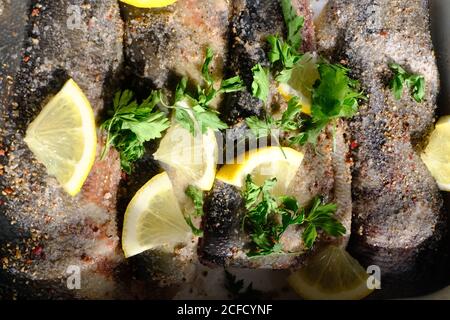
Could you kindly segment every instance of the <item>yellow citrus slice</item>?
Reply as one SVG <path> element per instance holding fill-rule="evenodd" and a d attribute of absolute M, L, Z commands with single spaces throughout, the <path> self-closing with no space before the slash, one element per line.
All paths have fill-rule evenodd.
<path fill-rule="evenodd" d="M 195 186 L 202 190 L 210 190 L 214 182 L 218 155 L 218 146 L 214 131 L 210 129 L 203 135 L 199 134 L 193 135 L 186 129 L 178 124 L 171 126 L 161 141 L 158 149 L 153 155 L 156 160 L 160 161 L 164 169 L 169 172 L 171 177 L 176 175 L 179 183 L 182 181 Z"/>
<path fill-rule="evenodd" d="M 24 140 L 39 161 L 46 167 L 49 174 L 54 176 L 66 191 L 73 196 L 79 192 L 90 171 L 95 160 L 97 141 L 94 113 L 88 100 L 76 83 L 71 78 L 63 87 L 47 104 L 36 118 L 29 126 Z"/>
<path fill-rule="evenodd" d="M 142 187 L 133 198 L 126 209 L 122 237 L 122 247 L 126 257 L 129 257 L 140 253 L 146 250 L 158 247 L 175 245 L 187 241 L 191 235 L 191 231 L 185 220 L 173 190 L 173 186 L 166 172 L 164 172 L 155 176 Z"/>
<path fill-rule="evenodd" d="M 446 191 L 450 191 L 450 116 L 445 116 L 440 118 L 436 124 L 435 128 L 431 135 L 427 146 L 421 156 L 422 159 L 437 182 L 440 189 Z"/>
<path fill-rule="evenodd" d="M 243 156 L 236 159 L 234 164 L 226 164 L 219 170 L 216 176 L 217 179 L 237 187 L 242 187 L 244 183 L 245 179 L 248 174 L 252 175 L 254 183 L 261 184 L 267 179 L 277 177 L 277 183 L 273 189 L 274 194 L 285 194 L 286 191 L 291 181 L 294 177 L 303 159 L 303 154 L 291 148 L 283 147 L 271 146 L 257 149 L 246 152 Z"/>
<path fill-rule="evenodd" d="M 302 58 L 302 59 L 293 71 L 291 78 L 287 83 L 280 83 L 278 87 L 278 91 L 287 102 L 294 96 L 297 96 L 302 109 L 302 112 L 309 115 L 311 114 L 312 94 L 312 89 L 314 84 L 319 77 L 317 65 L 318 60 L 317 56 L 311 53 L 306 53 Z"/>
<path fill-rule="evenodd" d="M 122 2 L 136 7 L 143 8 L 147 8 L 164 7 L 172 4 L 176 2 L 178 0 L 119 0 Z"/>
<path fill-rule="evenodd" d="M 331 245 L 313 255 L 303 268 L 293 273 L 289 276 L 288 281 L 292 288 L 302 297 L 306 299 L 321 300 L 353 300 L 362 299 L 370 294 L 373 290 L 368 288 L 367 283 L 368 275 L 362 266 L 343 248 Z"/>

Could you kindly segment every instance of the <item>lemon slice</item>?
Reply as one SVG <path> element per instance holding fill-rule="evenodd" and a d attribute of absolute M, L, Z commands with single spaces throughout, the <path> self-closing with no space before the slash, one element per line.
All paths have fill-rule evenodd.
<path fill-rule="evenodd" d="M 165 7 L 176 2 L 178 0 L 119 0 L 122 2 L 136 7 L 143 8 L 144 8 Z"/>
<path fill-rule="evenodd" d="M 288 281 L 292 288 L 302 297 L 306 299 L 325 300 L 335 300 L 339 299 L 346 300 L 355 300 L 364 298 L 372 292 L 372 289 L 368 289 L 367 284 L 368 275 L 362 266 L 343 248 L 330 245 L 312 257 L 308 262 L 305 267 L 293 273 L 289 276 Z"/>
<path fill-rule="evenodd" d="M 46 167 L 49 174 L 55 176 L 66 192 L 73 196 L 79 192 L 91 169 L 95 159 L 97 140 L 94 115 L 90 103 L 78 85 L 71 78 L 63 87 L 47 104 L 33 122 L 29 126 L 26 132 L 25 141 L 38 160 Z"/>
<path fill-rule="evenodd" d="M 146 250 L 158 247 L 175 245 L 187 241 L 191 235 L 191 231 L 185 220 L 174 193 L 172 184 L 167 174 L 164 172 L 155 176 L 142 187 L 135 195 L 129 204 L 125 213 L 122 237 L 122 247 L 126 257 L 129 257 L 140 253 Z"/>
<path fill-rule="evenodd" d="M 291 78 L 287 83 L 280 83 L 278 87 L 278 91 L 287 102 L 296 95 L 299 99 L 299 103 L 302 108 L 302 112 L 309 115 L 311 114 L 312 94 L 312 89 L 314 84 L 319 77 L 319 74 L 317 66 L 318 59 L 316 55 L 312 53 L 306 53 L 292 73 Z"/>
<path fill-rule="evenodd" d="M 450 116 L 445 116 L 440 118 L 436 124 L 435 129 L 431 135 L 427 146 L 421 156 L 422 159 L 437 182 L 440 189 L 446 191 L 450 191 Z"/>
<path fill-rule="evenodd" d="M 160 161 L 163 168 L 168 171 L 170 176 L 177 176 L 177 181 L 182 185 L 182 181 L 195 186 L 202 190 L 210 190 L 214 182 L 218 155 L 218 145 L 213 129 L 208 129 L 204 135 L 198 134 L 194 136 L 186 129 L 177 124 L 171 126 L 161 141 L 158 149 L 153 155 L 156 160 Z"/>
<path fill-rule="evenodd" d="M 291 181 L 295 175 L 303 159 L 303 154 L 291 148 L 270 146 L 270 147 L 255 149 L 247 152 L 241 157 L 235 159 L 237 163 L 224 165 L 219 171 L 216 176 L 217 179 L 237 187 L 242 187 L 247 175 L 251 174 L 255 183 L 261 185 L 267 179 L 277 177 L 277 183 L 272 190 L 277 195 L 285 193 Z"/>

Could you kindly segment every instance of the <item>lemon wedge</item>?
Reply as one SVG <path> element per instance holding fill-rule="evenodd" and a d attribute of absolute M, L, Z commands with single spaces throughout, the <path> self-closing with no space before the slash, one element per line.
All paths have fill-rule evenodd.
<path fill-rule="evenodd" d="M 143 8 L 147 8 L 164 7 L 172 4 L 176 2 L 178 0 L 119 0 L 122 2 L 136 7 Z"/>
<path fill-rule="evenodd" d="M 255 183 L 259 185 L 263 184 L 265 180 L 276 177 L 278 181 L 272 190 L 274 194 L 279 195 L 284 194 L 295 175 L 303 159 L 303 154 L 291 148 L 270 146 L 270 147 L 261 148 L 248 151 L 241 157 L 235 159 L 237 163 L 224 165 L 217 173 L 216 178 L 219 180 L 238 187 L 242 187 L 247 175 L 251 174 Z"/>
<path fill-rule="evenodd" d="M 122 246 L 125 256 L 128 257 L 138 254 L 146 250 L 158 247 L 169 247 L 187 241 L 191 235 L 191 231 L 185 220 L 174 192 L 172 184 L 167 174 L 164 172 L 155 176 L 142 187 L 135 195 L 129 204 L 125 213 L 122 237 Z"/>
<path fill-rule="evenodd" d="M 214 131 L 209 128 L 206 133 L 193 135 L 185 128 L 177 124 L 171 126 L 161 141 L 158 150 L 153 154 L 154 158 L 160 162 L 162 166 L 169 174 L 169 176 L 176 176 L 178 184 L 188 183 L 197 187 L 202 190 L 210 190 L 214 182 L 218 155 L 218 146 Z"/>
<path fill-rule="evenodd" d="M 373 290 L 367 288 L 367 280 L 369 276 L 361 265 L 343 248 L 330 245 L 311 257 L 307 264 L 301 269 L 293 273 L 289 276 L 288 281 L 292 288 L 302 297 L 306 299 L 319 300 L 353 300 L 362 299 L 370 294 Z"/>
<path fill-rule="evenodd" d="M 97 141 L 94 113 L 88 100 L 82 91 L 71 78 L 57 94 L 53 97 L 29 126 L 26 132 L 25 141 L 39 162 L 43 163 L 49 174 L 55 176 L 66 192 L 73 196 L 79 192 L 90 171 L 95 160 Z"/>
<path fill-rule="evenodd" d="M 311 114 L 312 94 L 312 89 L 314 84 L 319 77 L 319 74 L 317 66 L 318 59 L 316 55 L 312 53 L 306 53 L 302 58 L 298 65 L 295 68 L 292 73 L 291 78 L 287 83 L 280 83 L 278 87 L 278 91 L 287 102 L 293 97 L 296 96 L 299 98 L 299 103 L 302 108 L 302 112 L 309 115 Z"/>
<path fill-rule="evenodd" d="M 440 118 L 436 124 L 435 128 L 431 135 L 427 146 L 421 156 L 422 159 L 435 179 L 440 189 L 446 191 L 450 191 L 450 116 L 445 116 Z"/>

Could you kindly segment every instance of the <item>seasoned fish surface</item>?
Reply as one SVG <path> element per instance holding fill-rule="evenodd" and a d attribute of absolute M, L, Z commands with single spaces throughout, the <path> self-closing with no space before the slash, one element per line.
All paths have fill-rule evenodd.
<path fill-rule="evenodd" d="M 351 212 L 351 185 L 350 164 L 348 160 L 348 142 L 344 136 L 346 125 L 339 121 L 333 134 L 331 126 L 320 135 L 316 148 L 311 145 L 304 150 L 305 156 L 296 176 L 288 189 L 290 195 L 295 196 L 301 205 L 308 205 L 315 195 L 320 195 L 324 197 L 324 201 L 336 203 L 338 207 L 336 218 L 343 224 L 347 231 L 344 236 L 337 238 L 329 237 L 319 232 L 317 243 L 313 250 L 306 249 L 301 239 L 302 227 L 291 227 L 286 230 L 280 240 L 282 246 L 285 253 L 249 258 L 246 253 L 248 252 L 250 240 L 248 235 L 242 228 L 242 220 L 245 215 L 245 205 L 240 191 L 235 187 L 219 181 L 216 182 L 211 192 L 207 195 L 204 208 L 206 216 L 203 220 L 204 237 L 199 242 L 199 255 L 201 262 L 207 265 L 220 265 L 230 267 L 281 269 L 294 268 L 304 263 L 310 254 L 324 244 L 346 245 L 350 234 Z M 335 144 L 336 149 L 332 150 Z"/>
<path fill-rule="evenodd" d="M 245 212 L 241 191 L 230 185 L 217 181 L 205 200 L 205 215 L 203 222 L 204 237 L 199 242 L 199 256 L 202 263 L 209 265 L 217 265 L 252 268 L 285 269 L 301 265 L 312 251 L 306 249 L 301 239 L 302 227 L 289 227 L 280 239 L 285 254 L 280 254 L 248 258 L 246 254 L 248 252 L 250 240 L 248 235 L 242 228 L 242 222 Z M 289 189 L 290 194 L 296 197 L 302 205 L 308 205 L 315 196 L 320 195 L 328 202 L 338 203 L 337 219 L 346 227 L 347 234 L 337 239 L 320 234 L 317 248 L 323 243 L 333 243 L 344 246 L 347 242 L 350 231 L 351 214 L 350 165 L 348 159 L 348 142 L 345 136 L 346 126 L 344 122 L 338 121 L 334 134 L 331 126 L 321 134 L 316 147 L 309 145 L 304 149 L 305 157 Z M 286 29 L 279 1 L 233 1 L 232 33 L 230 55 L 231 69 L 240 74 L 250 88 L 252 79 L 251 67 L 258 62 L 268 67 L 267 52 L 267 37 L 272 34 L 284 35 Z M 249 92 L 240 92 L 229 95 L 225 100 L 224 116 L 227 120 L 235 125 L 233 132 L 227 132 L 227 139 L 232 140 L 234 134 L 236 139 L 241 139 L 245 128 L 239 120 L 250 115 L 263 115 L 270 110 L 264 110 L 262 103 L 252 97 Z M 303 30 L 303 48 L 308 51 L 315 48 L 311 13 L 308 1 L 292 1 L 298 15 L 305 16 L 305 26 Z M 268 99 L 275 101 L 276 97 Z"/>
<path fill-rule="evenodd" d="M 100 114 L 104 107 L 103 99 L 110 94 L 107 89 L 122 59 L 122 25 L 117 2 L 110 0 L 90 2 L 78 0 L 43 1 L 22 1 L 20 6 L 3 1 L 2 21 L 12 21 L 14 16 L 23 17 L 22 25 L 10 25 L 13 34 L 23 36 L 15 42 L 16 50 L 3 58 L 12 65 L 1 72 L 0 123 L 0 162 L 0 259 L 2 266 L 0 273 L 0 297 L 56 298 L 71 297 L 98 298 L 110 298 L 122 293 L 115 280 L 115 268 L 123 258 L 118 248 L 119 240 L 117 232 L 115 202 L 117 187 L 120 177 L 120 167 L 117 154 L 112 151 L 105 160 L 96 162 L 80 195 L 73 198 L 64 193 L 54 178 L 47 175 L 45 168 L 37 162 L 23 140 L 27 126 L 37 115 L 48 99 L 59 90 L 68 78 L 73 78 L 81 87 L 90 101 L 96 115 Z M 69 290 L 66 279 L 79 271 L 81 279 L 81 290 Z M 10 37 L 11 33 L 1 33 L 0 46 Z"/>
<path fill-rule="evenodd" d="M 204 53 L 209 46 L 217 54 L 212 64 L 214 78 L 221 78 L 225 55 L 227 50 L 228 18 L 229 11 L 227 0 L 181 0 L 168 7 L 153 9 L 140 9 L 125 5 L 122 6 L 125 23 L 125 53 L 128 65 L 131 69 L 133 74 L 137 76 L 150 79 L 155 87 L 162 88 L 180 76 L 186 76 L 200 84 L 201 81 L 201 67 L 204 60 Z"/>
<path fill-rule="evenodd" d="M 318 47 L 337 61 L 347 61 L 355 76 L 361 81 L 363 88 L 368 94 L 368 100 L 350 124 L 351 137 L 355 145 L 352 189 L 353 205 L 352 237 L 349 246 L 350 251 L 364 266 L 377 265 L 381 270 L 382 293 L 386 296 L 414 295 L 433 288 L 437 285 L 443 286 L 449 279 L 446 247 L 447 218 L 442 206 L 442 199 L 437 186 L 418 154 L 434 121 L 439 82 L 429 29 L 429 20 L 426 1 L 421 0 L 401 1 L 383 1 L 364 0 L 360 1 L 330 1 L 318 27 Z M 410 72 L 424 75 L 426 84 L 425 100 L 420 103 L 415 102 L 406 89 L 401 100 L 395 100 L 387 84 L 392 75 L 387 65 L 393 62 L 399 63 Z"/>
<path fill-rule="evenodd" d="M 230 56 L 226 71 L 231 76 L 240 75 L 247 87 L 247 91 L 237 92 L 226 95 L 222 110 L 224 120 L 233 125 L 249 116 L 255 115 L 261 117 L 266 113 L 263 102 L 251 96 L 251 88 L 253 77 L 251 68 L 259 62 L 264 68 L 270 65 L 267 55 L 270 46 L 267 42 L 268 35 L 278 35 L 282 36 L 286 34 L 286 28 L 279 1 L 267 0 L 233 0 L 231 10 L 230 33 Z M 309 1 L 301 0 L 293 0 L 292 4 L 298 15 L 305 17 L 305 23 L 302 33 L 303 41 L 302 50 L 314 50 L 314 29 Z M 273 98 L 269 97 L 269 107 Z M 276 91 L 272 88 L 272 92 Z"/>

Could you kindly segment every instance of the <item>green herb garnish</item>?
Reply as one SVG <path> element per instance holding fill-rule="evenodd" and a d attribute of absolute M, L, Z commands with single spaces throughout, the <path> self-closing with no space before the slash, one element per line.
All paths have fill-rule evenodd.
<path fill-rule="evenodd" d="M 425 94 L 425 82 L 424 77 L 420 75 L 410 74 L 405 71 L 400 65 L 392 62 L 389 66 L 392 71 L 393 71 L 394 75 L 390 83 L 390 87 L 393 92 L 395 98 L 398 100 L 401 98 L 405 86 L 409 88 L 414 99 L 418 102 L 422 102 Z"/>
<path fill-rule="evenodd" d="M 317 230 L 320 229 L 326 233 L 333 236 L 340 236 L 346 233 L 345 227 L 337 220 L 333 216 L 336 210 L 336 204 L 323 204 L 320 197 L 315 198 L 310 209 L 300 208 L 296 198 L 289 196 L 283 196 L 276 199 L 270 192 L 276 182 L 276 178 L 266 180 L 262 186 L 259 186 L 254 183 L 250 175 L 247 175 L 243 195 L 247 212 L 242 223 L 249 234 L 252 242 L 252 247 L 247 256 L 257 256 L 283 252 L 280 240 L 282 235 L 290 225 L 305 225 L 306 227 L 302 235 L 303 240 L 307 248 L 311 248 L 317 237 Z"/>
<path fill-rule="evenodd" d="M 296 13 L 295 9 L 292 5 L 291 0 L 281 0 L 281 4 L 283 15 L 287 29 L 287 35 L 286 40 L 289 45 L 297 52 L 300 48 L 302 41 L 301 31 L 303 27 L 304 23 L 304 17 L 298 16 Z"/>
<path fill-rule="evenodd" d="M 237 280 L 237 277 L 229 272 L 230 271 L 225 270 L 225 280 L 224 285 L 225 289 L 229 292 L 233 299 L 253 299 L 260 298 L 263 294 L 262 292 L 253 288 L 253 283 L 251 282 L 244 291 L 244 279 Z"/>
<path fill-rule="evenodd" d="M 217 90 L 214 86 L 214 82 L 210 74 L 210 63 L 212 62 L 213 52 L 209 47 L 206 52 L 205 60 L 202 69 L 202 76 L 206 85 L 202 87 L 199 84 L 195 93 L 191 94 L 187 92 L 187 79 L 183 78 L 177 86 L 175 97 L 175 102 L 173 106 L 165 106 L 175 109 L 175 120 L 194 135 L 196 134 L 196 128 L 198 125 L 202 134 L 206 132 L 208 128 L 215 130 L 225 129 L 229 126 L 219 119 L 218 112 L 210 107 L 211 102 L 220 94 L 244 90 L 245 87 L 240 77 L 237 76 L 222 80 L 220 87 Z"/>
<path fill-rule="evenodd" d="M 191 215 L 185 216 L 185 219 L 187 223 L 190 227 L 194 235 L 199 236 L 199 237 L 203 236 L 203 231 L 195 226 L 192 220 L 192 216 L 198 217 L 202 217 L 204 215 L 203 206 L 203 192 L 195 186 L 190 185 L 186 188 L 185 193 L 193 202 L 194 206 L 194 210 L 193 214 Z"/>
<path fill-rule="evenodd" d="M 260 119 L 255 116 L 248 117 L 246 120 L 247 125 L 255 136 L 257 138 L 261 137 L 270 136 L 274 130 L 281 131 L 290 131 L 299 130 L 301 127 L 301 120 L 298 118 L 300 114 L 301 110 L 298 97 L 294 97 L 288 102 L 288 106 L 286 110 L 282 115 L 281 119 L 275 120 L 272 116 L 268 116 L 264 119 Z"/>
<path fill-rule="evenodd" d="M 349 70 L 343 66 L 338 64 L 322 63 L 318 65 L 319 78 L 313 87 L 312 96 L 311 117 L 306 119 L 303 125 L 303 132 L 292 140 L 296 143 L 303 144 L 308 142 L 313 144 L 317 141 L 317 137 L 323 129 L 332 121 L 338 118 L 351 118 L 358 110 L 358 100 L 366 98 L 359 88 L 359 82 L 350 78 L 348 75 Z"/>
<path fill-rule="evenodd" d="M 257 98 L 258 98 L 266 103 L 268 98 L 269 92 L 269 73 L 267 69 L 263 68 L 260 64 L 256 64 L 252 69 L 253 76 L 252 89 L 252 95 Z"/>
<path fill-rule="evenodd" d="M 146 142 L 161 137 L 163 131 L 169 127 L 169 122 L 165 114 L 155 108 L 159 101 L 159 96 L 155 91 L 145 100 L 139 104 L 133 97 L 133 93 L 129 90 L 116 93 L 113 103 L 114 105 L 113 112 L 110 119 L 106 120 L 101 126 L 107 133 L 105 146 L 102 152 L 102 159 L 112 144 L 119 152 L 120 156 L 122 169 L 128 173 L 132 171 L 132 163 L 143 156 L 145 151 L 144 144 Z"/>

